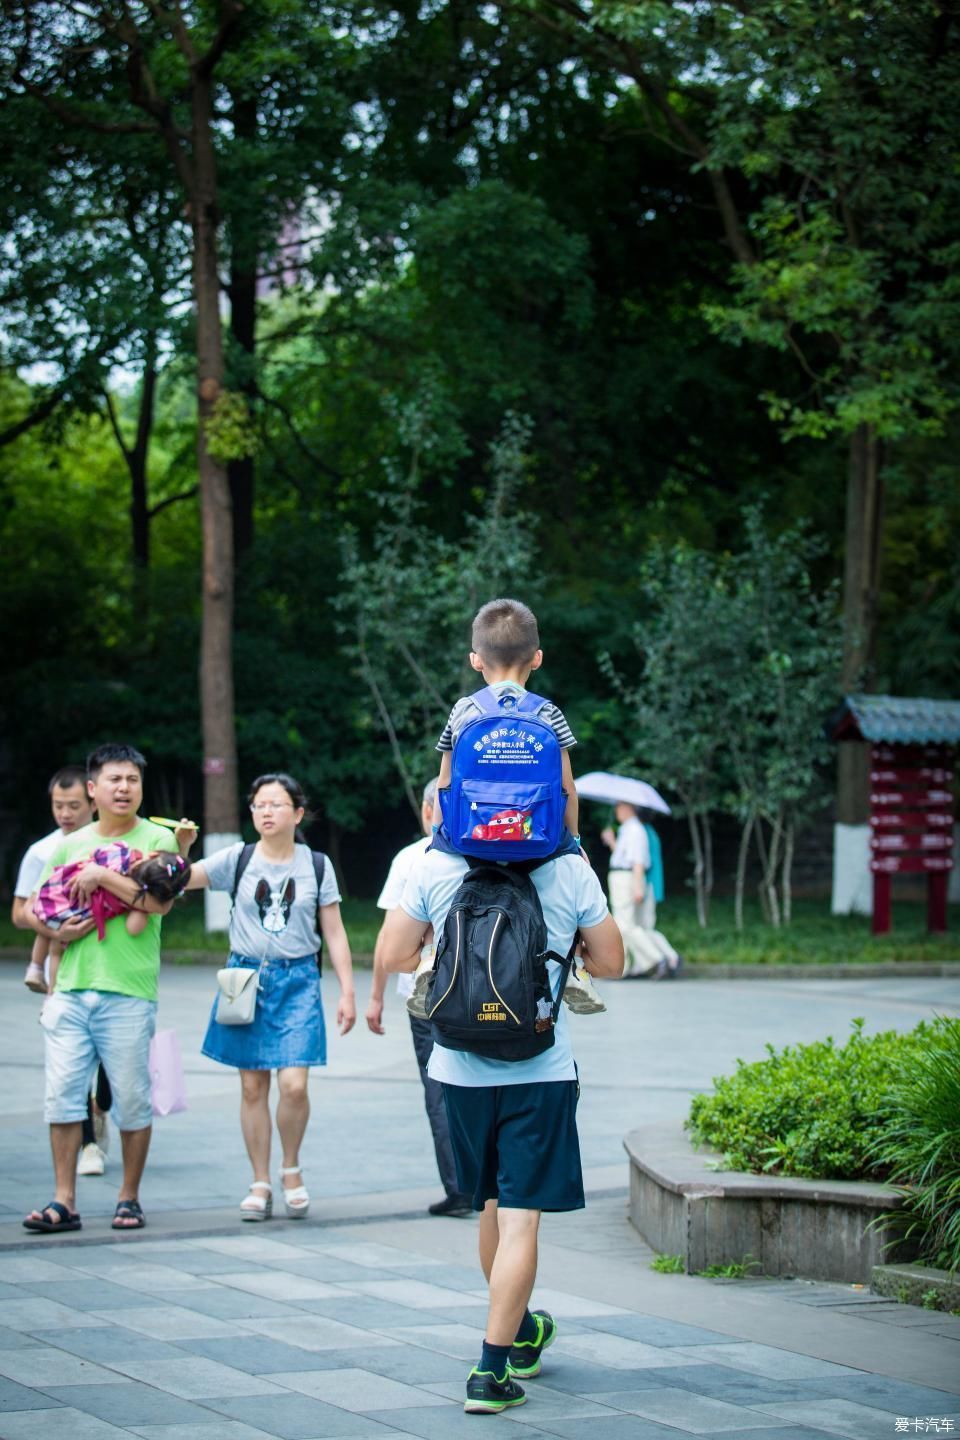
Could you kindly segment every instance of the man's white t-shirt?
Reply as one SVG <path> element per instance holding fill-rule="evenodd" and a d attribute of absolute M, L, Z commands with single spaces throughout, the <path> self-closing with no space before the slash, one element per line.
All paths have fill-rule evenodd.
<path fill-rule="evenodd" d="M 555 1044 L 539 1056 L 516 1062 L 491 1059 L 469 1052 L 452 1050 L 435 1041 L 428 1065 L 429 1077 L 455 1086 L 483 1087 L 571 1080 L 577 1077 L 568 1030 L 565 1007 L 561 1005 L 555 1032 Z M 539 895 L 548 935 L 548 949 L 566 956 L 577 928 L 598 926 L 609 912 L 598 877 L 579 854 L 563 855 L 532 872 L 531 879 Z M 433 925 L 435 935 L 439 936 L 451 904 L 468 867 L 462 856 L 431 850 L 411 869 L 400 906 L 412 919 Z M 562 967 L 548 960 L 548 974 L 555 991 Z"/>
<path fill-rule="evenodd" d="M 58 827 L 30 846 L 24 854 L 19 869 L 13 895 L 17 898 L 27 899 L 38 889 L 41 877 L 53 852 L 64 839 L 64 834 Z"/>
<path fill-rule="evenodd" d="M 610 870 L 632 870 L 635 865 L 641 865 L 645 871 L 651 867 L 649 841 L 643 825 L 635 815 L 621 823 L 610 859 Z"/>
<path fill-rule="evenodd" d="M 426 851 L 431 842 L 431 837 L 425 836 L 398 851 L 393 860 L 384 885 L 376 903 L 378 907 L 387 910 L 392 910 L 400 904 L 406 882 L 414 866 Z M 397 993 L 404 1001 L 412 995 L 414 987 L 414 977 L 412 973 L 397 975 Z"/>

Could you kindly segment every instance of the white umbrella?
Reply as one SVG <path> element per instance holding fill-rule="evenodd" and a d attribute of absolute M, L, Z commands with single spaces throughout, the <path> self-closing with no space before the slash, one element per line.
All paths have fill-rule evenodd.
<path fill-rule="evenodd" d="M 625 802 L 640 808 L 670 814 L 672 809 L 654 787 L 641 780 L 608 772 L 591 772 L 575 780 L 576 790 L 580 798 L 611 803 Z"/>

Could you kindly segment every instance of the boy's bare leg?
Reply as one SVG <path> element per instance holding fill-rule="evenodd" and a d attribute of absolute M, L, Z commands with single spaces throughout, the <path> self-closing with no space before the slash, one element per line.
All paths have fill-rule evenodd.
<path fill-rule="evenodd" d="M 481 1266 L 488 1281 L 490 1299 L 485 1340 L 494 1345 L 513 1345 L 530 1298 L 536 1276 L 540 1211 L 499 1208 L 496 1201 L 488 1201 L 481 1216 L 479 1244 Z"/>

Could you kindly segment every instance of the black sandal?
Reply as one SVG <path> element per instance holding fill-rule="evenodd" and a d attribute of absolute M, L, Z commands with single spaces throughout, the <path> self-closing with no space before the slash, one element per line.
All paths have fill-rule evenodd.
<path fill-rule="evenodd" d="M 147 1223 L 138 1200 L 134 1199 L 120 1200 L 116 1207 L 114 1217 L 110 1227 L 114 1230 L 126 1231 L 143 1228 Z M 131 1220 L 136 1223 L 121 1223 L 126 1220 Z"/>
<path fill-rule="evenodd" d="M 28 1217 L 22 1221 L 24 1228 L 37 1233 L 52 1233 L 62 1231 L 74 1231 L 83 1228 L 79 1213 L 71 1213 L 65 1205 L 55 1200 L 48 1203 L 41 1211 L 35 1212 L 39 1218 L 35 1219 Z M 49 1211 L 60 1217 L 55 1221 L 45 1218 Z"/>

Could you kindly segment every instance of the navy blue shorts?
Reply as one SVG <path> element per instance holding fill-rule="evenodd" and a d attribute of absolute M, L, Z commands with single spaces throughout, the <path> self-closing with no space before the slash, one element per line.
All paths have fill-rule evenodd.
<path fill-rule="evenodd" d="M 487 1087 L 470 1087 L 442 1084 L 461 1193 L 472 1195 L 475 1209 L 482 1210 L 487 1200 L 497 1199 L 501 1207 L 547 1211 L 569 1211 L 583 1208 L 585 1202 L 576 1118 L 579 1084 L 576 1080 Z"/>

